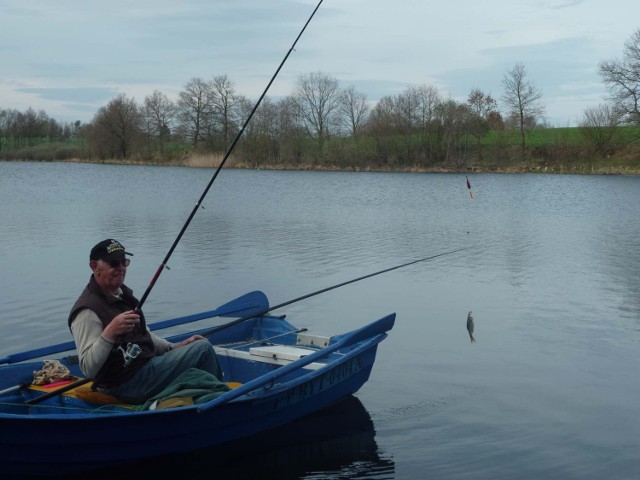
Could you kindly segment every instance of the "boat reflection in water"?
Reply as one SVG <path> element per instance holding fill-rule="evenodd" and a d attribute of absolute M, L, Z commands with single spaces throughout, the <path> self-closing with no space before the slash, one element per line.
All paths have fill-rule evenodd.
<path fill-rule="evenodd" d="M 82 474 L 82 478 L 100 479 L 105 478 L 164 478 L 169 471 L 183 480 L 217 479 L 268 478 L 272 479 L 327 478 L 353 479 L 362 478 L 394 478 L 394 462 L 379 453 L 375 438 L 375 429 L 369 414 L 357 397 L 351 396 L 339 403 L 287 425 L 252 436 L 208 449 L 147 460 L 136 463 Z"/>

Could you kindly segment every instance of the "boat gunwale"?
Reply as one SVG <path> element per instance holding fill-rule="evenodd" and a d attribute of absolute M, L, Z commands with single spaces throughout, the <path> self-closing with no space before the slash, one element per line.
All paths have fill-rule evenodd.
<path fill-rule="evenodd" d="M 305 370 L 305 373 L 283 383 L 279 382 L 273 383 L 270 388 L 265 388 L 265 384 L 259 385 L 236 398 L 213 408 L 217 411 L 227 405 L 238 405 L 246 402 L 263 401 L 272 396 L 279 395 L 303 383 L 313 379 L 346 362 L 366 351 L 375 347 L 389 335 L 385 332 L 380 332 L 359 342 L 352 346 L 346 347 L 350 349 L 333 361 L 325 363 L 323 367 L 316 370 Z M 45 420 L 58 421 L 80 421 L 104 419 L 110 419 L 116 417 L 138 417 L 148 415 L 175 415 L 179 412 L 187 413 L 191 411 L 201 414 L 207 411 L 205 404 L 197 404 L 159 410 L 107 410 L 99 411 L 100 406 L 90 413 L 75 413 L 71 415 L 62 413 L 45 414 L 16 414 L 0 412 L 0 419 L 19 419 L 25 421 L 41 421 Z M 280 366 L 268 373 L 270 374 L 277 372 L 284 367 Z M 342 337 L 359 330 L 355 329 L 339 337 Z M 80 400 L 84 405 L 94 405 Z M 64 401 L 72 402 L 76 399 L 69 399 Z M 273 381 L 280 376 L 275 375 Z M 28 407 L 38 407 L 38 405 L 32 405 Z M 286 372 L 282 375 L 286 375 L 292 372 Z M 328 356 L 335 352 L 328 352 Z M 56 406 L 49 406 L 49 408 L 56 408 Z M 45 403 L 42 407 L 48 407 Z M 263 391 L 257 393 L 258 389 Z M 304 370 L 301 365 L 300 370 Z"/>

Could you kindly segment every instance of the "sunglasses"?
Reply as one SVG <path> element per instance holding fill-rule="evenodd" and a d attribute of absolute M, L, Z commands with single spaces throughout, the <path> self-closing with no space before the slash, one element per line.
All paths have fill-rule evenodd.
<path fill-rule="evenodd" d="M 130 259 L 126 259 L 119 260 L 115 260 L 108 262 L 111 268 L 116 268 L 120 266 L 121 265 L 125 267 L 129 266 L 130 262 Z"/>

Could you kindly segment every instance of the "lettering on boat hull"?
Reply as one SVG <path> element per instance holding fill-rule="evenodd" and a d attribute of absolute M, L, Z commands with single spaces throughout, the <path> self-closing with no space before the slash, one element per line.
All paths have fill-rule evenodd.
<path fill-rule="evenodd" d="M 272 399 L 274 411 L 296 404 L 333 387 L 334 385 L 343 381 L 359 372 L 362 368 L 362 364 L 361 357 L 358 355 L 349 360 L 334 367 L 325 372 L 320 375 L 298 385 L 279 395 Z"/>

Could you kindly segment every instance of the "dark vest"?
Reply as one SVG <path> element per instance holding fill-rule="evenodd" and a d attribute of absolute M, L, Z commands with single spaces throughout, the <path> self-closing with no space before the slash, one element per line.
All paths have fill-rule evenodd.
<path fill-rule="evenodd" d="M 108 388 L 124 383 L 133 377 L 138 370 L 155 354 L 155 348 L 151 336 L 147 330 L 144 315 L 139 310 L 140 322 L 133 332 L 119 338 L 118 342 L 114 347 L 93 382 L 101 387 Z M 132 295 L 132 290 L 124 285 L 121 286 L 122 294 L 119 298 L 109 294 L 105 294 L 92 275 L 88 284 L 72 308 L 68 320 L 69 328 L 81 309 L 88 308 L 96 313 L 105 328 L 118 314 L 134 309 L 139 301 Z M 125 349 L 128 343 L 138 344 L 142 350 L 138 356 L 128 367 L 124 367 L 124 361 L 123 352 L 118 347 Z"/>

